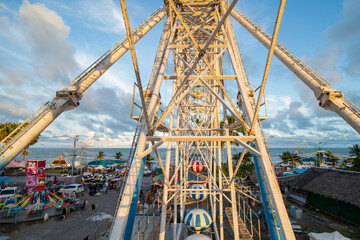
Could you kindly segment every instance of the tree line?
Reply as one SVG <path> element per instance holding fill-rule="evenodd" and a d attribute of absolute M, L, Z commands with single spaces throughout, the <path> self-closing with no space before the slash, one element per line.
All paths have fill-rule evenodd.
<path fill-rule="evenodd" d="M 350 170 L 355 171 L 360 171 L 360 144 L 355 144 L 351 147 L 349 147 L 349 152 L 350 158 L 343 159 L 342 169 Z M 339 161 L 341 159 L 337 157 L 330 151 L 317 151 L 313 160 L 315 166 L 320 167 L 322 163 L 326 160 L 330 162 L 334 168 Z M 286 164 L 290 164 L 291 168 L 295 168 L 297 164 L 303 164 L 303 162 L 301 158 L 296 152 L 292 153 L 288 151 L 284 151 L 281 156 L 280 154 L 279 156 L 282 160 L 282 162 Z M 347 166 L 348 163 L 352 163 L 352 166 L 350 167 Z"/>

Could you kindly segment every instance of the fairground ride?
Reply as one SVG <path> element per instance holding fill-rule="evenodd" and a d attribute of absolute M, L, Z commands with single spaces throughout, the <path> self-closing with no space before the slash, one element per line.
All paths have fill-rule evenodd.
<path fill-rule="evenodd" d="M 206 167 L 207 179 L 205 183 L 209 203 L 208 226 L 212 229 L 211 238 L 224 239 L 224 206 L 227 201 L 232 216 L 238 216 L 237 200 L 238 190 L 235 185 L 235 177 L 246 151 L 252 152 L 261 192 L 264 211 L 271 239 L 295 239 L 271 161 L 261 123 L 259 111 L 264 102 L 264 90 L 271 61 L 273 54 L 303 81 L 313 92 L 321 107 L 337 113 L 358 132 L 360 132 L 360 120 L 359 109 L 353 104 L 345 100 L 341 91 L 329 87 L 329 83 L 298 58 L 284 46 L 276 40 L 285 4 L 284 0 L 280 4 L 273 35 L 269 34 L 242 12 L 234 7 L 237 1 L 201 0 L 166 0 L 164 5 L 131 31 L 125 3 L 121 0 L 127 35 L 71 82 L 69 87 L 56 92 L 56 97 L 42 107 L 25 121 L 22 125 L 1 142 L 0 169 L 2 169 L 24 148 L 63 112 L 76 108 L 88 88 L 109 68 L 130 49 L 132 56 L 141 103 L 139 116 L 132 116 L 138 123 L 132 148 L 133 152 L 130 159 L 128 175 L 111 229 L 110 239 L 130 239 L 132 232 L 144 166 L 145 156 L 154 151 L 164 174 L 164 184 L 162 196 L 161 217 L 158 235 L 159 239 L 180 239 L 186 225 L 192 225 L 187 212 L 186 195 L 198 192 L 205 193 L 203 188 L 190 188 L 194 181 L 189 179 L 189 172 L 195 160 L 191 157 L 197 155 L 197 160 Z M 269 53 L 262 83 L 254 92 L 249 82 L 235 35 L 230 15 L 267 48 Z M 164 17 L 165 21 L 154 63 L 152 74 L 145 90 L 142 86 L 134 45 Z M 165 103 L 166 108 L 160 112 L 160 90 L 164 82 L 172 82 L 172 96 L 170 101 Z M 230 142 L 240 143 L 244 150 L 237 165 L 233 166 Z M 240 218 L 232 217 L 233 238 L 242 239 L 242 223 Z M 229 56 L 233 74 L 223 75 L 225 56 Z M 224 86 L 233 81 L 237 87 L 235 96 L 231 96 Z M 157 149 L 163 144 L 167 145 L 166 159 L 162 159 Z M 165 71 L 169 60 L 173 61 L 173 75 L 166 75 Z M 240 128 L 244 129 L 244 136 L 234 135 L 230 132 Z M 229 175 L 225 175 L 221 167 L 224 162 L 228 163 Z M 221 147 L 225 142 L 226 158 L 222 160 Z M 227 116 L 235 117 L 235 122 L 230 124 L 227 120 Z M 174 174 L 170 175 L 170 164 L 174 165 Z M 169 218 L 173 224 L 169 228 Z M 165 133 L 162 137 L 157 132 Z"/>

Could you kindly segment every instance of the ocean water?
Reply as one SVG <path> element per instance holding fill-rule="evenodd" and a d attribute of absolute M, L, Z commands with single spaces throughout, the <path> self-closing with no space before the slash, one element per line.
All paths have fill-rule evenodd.
<path fill-rule="evenodd" d="M 28 154 L 25 158 L 25 160 L 46 160 L 48 165 L 55 159 L 60 155 L 63 155 L 66 160 L 71 164 L 73 157 L 73 149 L 69 148 L 31 148 L 28 150 Z M 129 155 L 130 148 L 88 148 L 85 152 L 80 149 L 76 149 L 75 154 L 75 161 L 83 161 L 88 162 L 96 159 L 99 151 L 103 151 L 105 155 L 104 159 L 115 159 L 115 153 L 120 151 L 123 155 L 122 159 L 127 159 Z M 286 151 L 292 152 L 296 152 L 296 148 L 270 148 L 270 154 L 274 163 L 275 164 L 281 162 L 279 155 Z M 330 151 L 336 156 L 340 158 L 345 158 L 349 156 L 349 148 L 323 148 L 324 151 Z M 316 152 L 315 148 L 302 148 L 298 154 L 303 158 L 314 157 Z M 166 158 L 166 148 L 158 148 L 159 152 L 162 159 Z M 243 150 L 240 148 L 232 148 L 232 152 L 236 153 Z M 226 152 L 223 148 L 222 155 L 222 159 L 226 159 Z M 23 158 L 21 152 L 15 159 L 19 160 Z M 154 153 L 151 154 L 155 157 Z"/>

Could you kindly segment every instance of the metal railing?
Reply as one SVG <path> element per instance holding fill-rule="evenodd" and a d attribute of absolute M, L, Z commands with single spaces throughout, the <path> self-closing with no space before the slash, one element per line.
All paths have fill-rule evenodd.
<path fill-rule="evenodd" d="M 0 142 L 0 153 L 2 153 L 8 148 L 12 145 L 18 140 L 19 140 L 21 136 L 27 132 L 35 123 L 41 119 L 41 116 L 45 115 L 50 109 L 51 107 L 48 102 L 47 102 L 21 124 Z"/>
<path fill-rule="evenodd" d="M 330 83 L 328 82 L 303 62 L 293 53 L 289 50 L 283 45 L 279 42 L 278 41 L 276 45 L 279 50 L 280 50 L 290 58 L 294 61 L 294 63 L 300 67 L 301 68 L 316 81 L 322 86 L 330 85 Z M 233 11 L 235 11 L 244 18 L 247 22 L 253 26 L 256 31 L 258 31 L 271 42 L 272 38 L 272 36 L 263 29 L 245 14 L 237 8 L 235 6 Z"/>
<path fill-rule="evenodd" d="M 360 111 L 359 107 L 358 107 L 353 103 L 349 101 L 349 104 L 344 103 L 345 107 L 349 108 L 355 115 L 360 118 Z"/>
<path fill-rule="evenodd" d="M 136 233 L 138 237 L 138 240 L 143 239 L 153 239 L 154 236 L 150 236 L 156 226 L 157 222 L 158 222 L 160 217 L 159 218 L 161 208 L 161 204 L 159 202 L 160 198 L 160 194 L 155 201 L 151 204 L 147 210 L 137 222 L 138 228 Z"/>
<path fill-rule="evenodd" d="M 69 85 L 76 86 L 74 87 L 79 86 L 80 83 L 107 57 L 123 45 L 123 43 L 127 40 L 127 36 L 123 38 L 116 44 L 110 49 L 106 52 L 92 64 L 80 74 L 69 83 Z M 151 15 L 138 25 L 137 27 L 132 30 L 132 34 L 136 33 L 138 29 L 140 29 L 148 20 L 152 18 L 158 13 L 163 10 L 164 6 L 164 5 L 158 9 Z"/>
<path fill-rule="evenodd" d="M 260 225 L 261 227 L 260 218 L 253 209 L 247 202 L 249 198 L 246 198 L 240 194 L 242 193 L 238 190 L 237 189 L 238 194 L 237 195 L 237 200 L 238 214 L 246 227 L 251 237 L 254 238 L 257 236 L 257 239 L 261 239 L 261 232 Z"/>
<path fill-rule="evenodd" d="M 238 58 L 240 66 L 239 66 L 243 73 L 245 78 L 245 80 L 248 86 L 250 86 L 250 82 L 249 82 L 247 73 L 245 69 L 245 67 L 241 53 L 239 47 L 237 39 L 233 30 L 234 29 L 232 25 L 231 21 L 229 21 L 229 30 L 230 34 L 229 34 L 234 44 L 233 44 L 235 48 L 234 50 L 234 54 L 237 56 L 239 56 L 239 58 Z"/>

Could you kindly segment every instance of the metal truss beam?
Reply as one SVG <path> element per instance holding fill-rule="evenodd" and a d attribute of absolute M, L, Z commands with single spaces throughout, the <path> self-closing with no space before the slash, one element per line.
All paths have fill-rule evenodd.
<path fill-rule="evenodd" d="M 140 167 L 142 163 L 142 158 L 138 155 L 143 152 L 146 146 L 146 136 L 147 132 L 146 127 L 144 120 L 142 120 L 140 128 L 140 134 L 138 139 L 136 151 L 129 170 L 125 188 L 118 208 L 113 220 L 114 222 L 112 230 L 111 228 L 110 240 L 116 240 L 123 239 L 128 221 L 129 215 L 135 215 L 135 212 L 130 212 L 130 208 L 132 204 L 138 204 L 136 203 L 132 203 L 132 197 L 139 192 L 135 192 L 137 179 L 138 179 L 141 168 Z M 151 96 L 148 100 L 149 118 L 152 119 L 154 115 L 157 104 L 159 100 L 160 93 L 160 89 L 162 80 L 159 76 L 154 81 L 153 86 L 151 90 Z M 168 42 L 163 44 L 168 45 L 172 40 L 174 36 L 174 31 L 171 32 L 171 25 L 173 24 L 168 16 L 166 23 L 165 21 L 164 29 L 167 29 L 163 37 L 165 39 L 169 38 Z M 163 75 L 165 71 L 167 61 L 170 51 L 167 47 L 162 62 L 159 66 L 159 75 Z"/>
<path fill-rule="evenodd" d="M 264 174 L 269 192 L 267 196 L 271 200 L 280 228 L 281 229 L 274 229 L 275 233 L 279 231 L 284 238 L 289 239 L 295 239 L 281 193 L 277 180 L 274 169 L 268 155 L 258 123 L 254 127 L 254 135 L 256 136 L 255 143 L 257 149 L 260 153 L 261 157 L 259 158 L 262 170 L 262 172 L 257 172 L 258 176 Z M 242 71 L 240 59 L 235 57 L 235 55 L 239 56 L 237 47 L 235 41 L 236 38 L 230 21 L 227 21 L 224 28 L 228 40 L 230 45 L 228 48 L 231 49 L 229 53 L 233 66 L 235 72 L 238 77 L 237 81 L 240 91 L 241 97 L 243 101 L 242 109 L 245 114 L 245 120 L 247 124 L 251 124 L 252 118 L 254 115 L 254 110 L 246 90 L 248 87 L 246 81 L 240 81 L 241 77 L 246 75 Z M 221 4 L 221 8 L 224 12 L 226 8 L 224 3 Z"/>
<path fill-rule="evenodd" d="M 145 139 L 147 139 L 147 141 L 162 141 L 164 142 L 171 141 L 169 142 L 190 141 L 236 141 L 236 140 L 243 143 L 242 141 L 251 141 L 255 140 L 255 136 L 149 136 Z M 258 152 L 255 150 L 254 150 L 254 151 Z"/>

